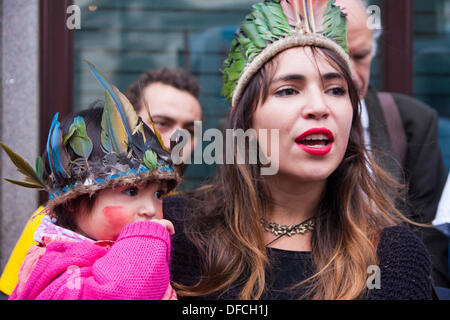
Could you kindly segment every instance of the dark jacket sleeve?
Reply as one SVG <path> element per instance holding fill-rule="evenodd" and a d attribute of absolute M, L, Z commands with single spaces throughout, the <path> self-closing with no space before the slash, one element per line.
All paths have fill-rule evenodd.
<path fill-rule="evenodd" d="M 369 299 L 374 300 L 428 300 L 432 298 L 432 279 L 431 275 L 432 269 L 430 257 L 425 246 L 419 237 L 407 228 L 398 226 L 383 229 L 377 250 L 379 261 L 379 269 L 381 280 L 379 289 L 375 288 L 369 290 Z"/>
<path fill-rule="evenodd" d="M 402 206 L 402 210 L 408 217 L 417 222 L 430 223 L 434 219 L 439 201 L 446 179 L 446 174 L 438 141 L 438 118 L 435 110 L 417 100 L 401 94 L 392 94 L 399 110 L 407 140 L 407 150 L 404 174 L 388 154 L 393 152 L 379 99 L 375 90 L 370 87 L 365 98 L 368 109 L 370 124 L 371 143 L 374 150 L 377 150 L 376 157 L 380 165 L 408 187 L 406 208 Z M 436 228 L 420 228 L 415 231 L 422 239 L 430 253 L 433 264 L 433 278 L 436 286 L 450 287 L 450 278 L 448 272 L 448 238 Z"/>
<path fill-rule="evenodd" d="M 186 224 L 186 220 L 189 219 L 192 213 L 192 209 L 190 203 L 183 196 L 177 195 L 163 199 L 163 207 L 164 217 L 172 222 L 175 229 L 175 233 L 171 239 L 172 244 L 171 249 L 170 267 L 171 279 L 175 284 L 174 288 L 176 289 L 176 283 L 189 286 L 193 285 L 199 280 L 201 272 L 201 263 L 200 254 L 198 250 L 187 237 L 184 229 Z"/>
<path fill-rule="evenodd" d="M 420 102 L 407 96 L 398 94 L 393 94 L 394 98 L 398 106 L 402 118 L 405 131 L 407 138 L 407 154 L 405 166 L 405 172 L 408 185 L 408 200 L 410 204 L 410 216 L 415 222 L 431 223 L 435 216 L 440 197 L 447 177 L 444 166 L 438 140 L 438 117 L 435 110 Z"/>
<path fill-rule="evenodd" d="M 436 111 L 423 103 L 404 95 L 394 94 L 394 98 L 399 108 L 408 142 L 407 147 L 407 157 L 405 167 L 405 174 L 409 188 L 408 193 L 408 204 L 407 213 L 415 222 L 430 223 L 434 220 L 439 202 L 447 177 L 438 140 L 438 117 Z M 433 277 L 435 286 L 450 287 L 450 276 L 448 270 L 448 237 L 435 228 L 419 228 L 415 231 L 422 239 L 429 251 L 433 265 Z"/>

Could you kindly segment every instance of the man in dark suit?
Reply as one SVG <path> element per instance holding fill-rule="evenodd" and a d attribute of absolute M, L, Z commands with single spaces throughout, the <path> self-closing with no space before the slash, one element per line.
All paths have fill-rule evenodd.
<path fill-rule="evenodd" d="M 380 165 L 408 187 L 407 200 L 407 206 L 404 210 L 406 215 L 414 221 L 424 223 L 431 223 L 435 216 L 440 197 L 446 178 L 446 174 L 438 142 L 438 119 L 436 111 L 424 104 L 410 97 L 399 94 L 392 94 L 398 109 L 406 138 L 406 147 L 403 165 L 403 170 L 396 159 L 393 145 L 389 133 L 387 123 L 378 93 L 369 83 L 371 63 L 376 51 L 377 30 L 370 30 L 367 23 L 369 19 L 366 12 L 366 2 L 361 0 L 338 0 L 337 3 L 348 16 L 348 42 L 353 71 L 353 77 L 360 94 L 362 111 L 361 117 L 365 135 L 366 144 Z M 417 232 L 421 236 L 429 251 L 433 262 L 433 277 L 436 286 L 450 287 L 450 278 L 448 272 L 448 238 L 435 228 L 420 228 Z"/>

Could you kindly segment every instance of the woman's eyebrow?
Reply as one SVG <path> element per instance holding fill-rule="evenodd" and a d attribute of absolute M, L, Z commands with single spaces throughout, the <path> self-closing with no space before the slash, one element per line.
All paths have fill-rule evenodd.
<path fill-rule="evenodd" d="M 272 80 L 272 83 L 282 82 L 291 81 L 305 81 L 306 79 L 307 78 L 303 75 L 299 74 L 286 74 L 288 75 L 283 75 Z M 345 80 L 343 76 L 339 73 L 335 72 L 330 72 L 321 75 L 322 81 L 330 80 L 339 79 Z"/>
<path fill-rule="evenodd" d="M 304 81 L 306 80 L 305 76 L 304 76 L 300 74 L 286 74 L 288 75 L 283 75 L 272 80 L 272 83 L 290 81 L 294 80 L 299 81 Z"/>
<path fill-rule="evenodd" d="M 345 80 L 344 76 L 336 72 L 332 72 L 321 75 L 321 76 L 323 80 L 329 80 L 340 79 Z"/>

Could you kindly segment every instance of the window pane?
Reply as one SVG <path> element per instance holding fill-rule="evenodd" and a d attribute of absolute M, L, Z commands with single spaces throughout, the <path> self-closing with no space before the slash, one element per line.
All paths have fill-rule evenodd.
<path fill-rule="evenodd" d="M 446 0 L 435 0 L 421 1 L 415 0 L 414 29 L 414 93 L 415 97 L 431 106 L 438 111 L 440 117 L 439 122 L 439 140 L 444 160 L 447 170 L 450 168 L 450 58 L 450 1 Z"/>
<path fill-rule="evenodd" d="M 370 83 L 371 86 L 378 90 L 382 90 L 383 88 L 382 70 L 383 48 L 383 26 L 381 21 L 381 30 L 373 30 L 373 36 L 377 39 L 374 45 L 375 51 L 371 66 Z M 376 24 L 377 19 L 382 19 L 382 16 L 377 17 L 376 15 L 378 11 L 382 15 L 383 1 L 381 0 L 371 0 L 366 2 L 368 5 L 367 9 L 367 13 L 371 22 Z M 379 8 L 375 8 L 371 6 L 376 6 Z"/>
<path fill-rule="evenodd" d="M 428 104 L 437 110 L 441 116 L 450 117 L 450 2 L 446 0 L 416 1 L 415 5 L 414 28 L 414 96 Z"/>

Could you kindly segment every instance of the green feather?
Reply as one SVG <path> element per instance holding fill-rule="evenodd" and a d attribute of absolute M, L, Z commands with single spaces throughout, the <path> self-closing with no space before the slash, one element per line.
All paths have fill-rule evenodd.
<path fill-rule="evenodd" d="M 43 181 L 44 167 L 44 165 L 41 157 L 39 155 L 36 159 L 35 164 L 35 171 L 38 177 L 41 181 Z"/>
<path fill-rule="evenodd" d="M 21 156 L 11 150 L 6 144 L 2 143 L 0 143 L 0 145 L 4 150 L 7 154 L 20 173 L 24 174 L 28 180 L 32 182 L 34 185 L 38 185 L 41 187 L 39 188 L 44 188 L 44 184 L 30 164 L 24 160 Z"/>
<path fill-rule="evenodd" d="M 238 41 L 240 42 L 242 49 L 245 52 L 240 54 L 242 55 L 240 56 L 245 57 L 246 62 L 251 62 L 253 58 L 259 54 L 262 50 L 262 49 L 256 46 L 250 39 L 242 35 L 238 37 Z"/>
<path fill-rule="evenodd" d="M 9 182 L 23 187 L 35 189 L 39 189 L 44 190 L 44 189 L 43 185 L 32 183 L 25 182 L 23 181 L 19 181 L 6 178 L 4 178 L 4 180 Z"/>
<path fill-rule="evenodd" d="M 270 30 L 273 34 L 280 37 L 285 36 L 290 33 L 290 27 L 280 5 L 273 3 L 267 3 L 267 4 L 256 7 L 261 11 Z"/>
<path fill-rule="evenodd" d="M 249 63 L 258 55 L 270 44 L 277 40 L 290 34 L 290 27 L 281 7 L 280 2 L 272 0 L 256 4 L 252 6 L 252 13 L 247 16 L 240 29 L 240 34 L 233 40 L 229 54 L 223 65 L 223 87 L 220 93 L 225 96 L 229 102 L 231 102 L 233 93 L 246 64 Z"/>
<path fill-rule="evenodd" d="M 230 56 L 234 57 L 234 60 L 230 59 L 232 62 L 224 62 L 223 81 L 224 85 L 221 91 L 221 95 L 225 96 L 230 103 L 231 101 L 232 94 L 236 85 L 237 81 L 241 75 L 245 65 L 245 63 L 242 58 L 243 57 L 239 47 L 235 47 L 230 55 Z"/>
<path fill-rule="evenodd" d="M 241 25 L 241 30 L 244 32 L 251 42 L 254 47 L 261 49 L 266 47 L 266 43 L 262 37 L 261 36 L 256 25 L 255 25 L 254 21 L 246 21 Z"/>
<path fill-rule="evenodd" d="M 156 169 L 157 165 L 157 154 L 154 152 L 150 150 L 147 150 L 144 155 L 143 162 L 146 167 L 150 170 L 152 170 Z"/>
<path fill-rule="evenodd" d="M 67 145 L 68 142 L 75 132 L 76 131 L 76 127 L 72 124 L 70 128 L 68 133 L 64 136 L 63 140 L 63 144 L 66 145 Z"/>
<path fill-rule="evenodd" d="M 63 142 L 65 146 L 68 142 L 69 143 L 74 152 L 79 156 L 87 160 L 91 153 L 93 148 L 93 144 L 87 133 L 86 129 L 86 125 L 82 117 L 76 117 L 73 123 L 69 129 L 69 133 L 65 136 Z"/>
<path fill-rule="evenodd" d="M 326 37 L 334 41 L 344 49 L 347 54 L 349 52 L 347 40 L 347 20 L 345 16 L 341 13 L 340 8 L 334 5 L 335 0 L 331 0 L 328 4 L 324 14 L 324 19 L 323 24 L 324 30 L 322 34 Z"/>
<path fill-rule="evenodd" d="M 266 40 L 266 45 L 274 40 L 274 36 L 271 32 L 265 20 L 265 18 L 263 14 L 258 10 L 258 6 L 254 5 L 255 10 L 252 14 L 253 18 L 254 18 L 254 22 L 258 32 L 262 39 Z"/>

